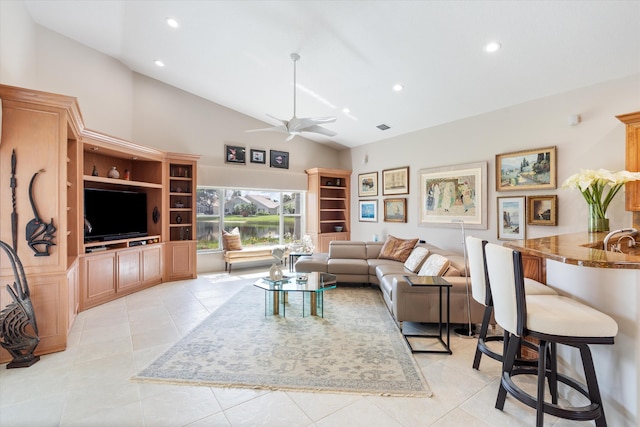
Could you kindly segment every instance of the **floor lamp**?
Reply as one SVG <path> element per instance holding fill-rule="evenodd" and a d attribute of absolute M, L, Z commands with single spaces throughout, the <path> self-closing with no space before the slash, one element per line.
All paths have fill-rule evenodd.
<path fill-rule="evenodd" d="M 456 328 L 454 331 L 457 335 L 467 338 L 471 338 L 475 337 L 471 323 L 470 302 L 469 287 L 470 289 L 469 276 L 468 271 L 465 272 L 466 286 L 466 298 L 468 314 L 468 329 L 465 327 Z M 464 221 L 460 219 L 453 219 L 452 222 L 461 224 L 462 237 L 463 255 L 465 266 L 465 270 L 469 269 L 468 268 L 468 263 L 466 247 L 466 238 Z"/>

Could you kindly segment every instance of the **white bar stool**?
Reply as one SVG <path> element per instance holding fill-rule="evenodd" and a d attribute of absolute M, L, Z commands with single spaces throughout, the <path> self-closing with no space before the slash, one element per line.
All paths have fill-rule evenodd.
<path fill-rule="evenodd" d="M 501 354 L 490 349 L 486 343 L 493 341 L 505 341 L 504 336 L 492 335 L 494 336 L 487 336 L 489 326 L 493 312 L 493 304 L 490 286 L 486 268 L 486 263 L 483 248 L 488 242 L 473 236 L 467 236 L 466 242 L 473 298 L 479 303 L 484 305 L 485 307 L 482 323 L 478 337 L 477 346 L 473 363 L 473 369 L 479 369 L 481 358 L 483 354 L 502 363 L 504 350 Z M 556 291 L 549 287 L 532 279 L 524 278 L 525 295 L 557 295 Z M 522 344 L 537 351 L 537 346 L 525 340 Z M 527 364 L 524 360 L 519 364 Z M 535 365 L 535 363 L 528 362 L 531 365 Z"/>
<path fill-rule="evenodd" d="M 493 298 L 495 319 L 508 333 L 507 349 L 504 355 L 501 383 L 495 407 L 502 410 L 508 393 L 523 403 L 536 409 L 536 426 L 542 427 L 544 413 L 567 419 L 580 421 L 595 420 L 596 426 L 603 427 L 607 425 L 589 344 L 613 344 L 618 330 L 618 324 L 609 316 L 567 297 L 544 295 L 525 295 L 521 252 L 490 243 L 485 246 L 485 255 L 490 287 Z M 556 349 L 557 344 L 572 346 L 579 349 L 586 378 L 586 387 L 574 379 L 557 372 Z M 516 366 L 516 356 L 525 335 L 539 339 L 538 368 Z M 579 407 L 562 407 L 557 404 L 557 381 L 564 383 L 589 399 L 590 404 Z M 537 374 L 537 397 L 528 394 L 514 383 L 512 375 Z M 544 402 L 546 377 L 549 381 L 552 403 Z M 545 356 L 549 357 L 549 367 Z"/>

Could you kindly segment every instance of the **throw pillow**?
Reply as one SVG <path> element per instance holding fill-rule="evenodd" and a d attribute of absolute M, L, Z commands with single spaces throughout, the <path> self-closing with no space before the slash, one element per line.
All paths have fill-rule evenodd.
<path fill-rule="evenodd" d="M 407 259 L 418 241 L 418 239 L 399 239 L 389 234 L 382 248 L 378 257 L 380 259 L 388 259 L 398 261 L 404 263 Z"/>
<path fill-rule="evenodd" d="M 437 254 L 431 254 L 427 259 L 418 273 L 419 276 L 442 276 L 447 270 L 451 262 L 445 257 L 441 255 Z"/>
<path fill-rule="evenodd" d="M 404 267 L 411 271 L 415 273 L 419 270 L 428 254 L 429 254 L 429 250 L 423 247 L 417 247 L 413 249 L 410 255 L 404 263 Z"/>
<path fill-rule="evenodd" d="M 231 232 L 223 231 L 223 241 L 224 249 L 228 251 L 237 250 L 242 250 L 241 240 L 239 230 L 236 226 Z"/>

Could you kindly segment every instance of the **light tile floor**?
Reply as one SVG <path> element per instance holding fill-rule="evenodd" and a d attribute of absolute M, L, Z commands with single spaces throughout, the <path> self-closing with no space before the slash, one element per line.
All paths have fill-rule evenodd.
<path fill-rule="evenodd" d="M 476 341 L 452 335 L 452 355 L 414 355 L 434 394 L 433 398 L 412 398 L 293 392 L 169 385 L 133 382 L 130 378 L 153 361 L 241 288 L 228 280 L 258 277 L 263 271 L 246 269 L 233 273 L 232 278 L 226 273 L 206 275 L 194 280 L 166 283 L 80 313 L 72 326 L 67 351 L 43 356 L 39 362 L 29 368 L 8 370 L 0 365 L 0 426 L 251 426 L 315 426 L 319 427 L 360 426 L 465 426 L 530 426 L 535 424 L 535 412 L 508 397 L 504 411 L 494 409 L 500 366 L 497 362 L 484 357 L 479 372 L 471 368 Z M 545 425 L 566 426 L 575 424 L 546 415 Z"/>

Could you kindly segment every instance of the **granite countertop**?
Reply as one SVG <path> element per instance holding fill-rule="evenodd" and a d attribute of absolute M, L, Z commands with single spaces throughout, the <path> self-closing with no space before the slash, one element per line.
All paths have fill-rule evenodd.
<path fill-rule="evenodd" d="M 505 242 L 504 246 L 517 250 L 526 255 L 535 256 L 573 265 L 601 268 L 632 269 L 640 269 L 640 247 L 632 248 L 632 253 L 620 253 L 602 250 L 603 241 L 607 233 L 593 233 L 583 232 L 563 235 L 557 235 L 533 239 L 518 240 Z"/>

